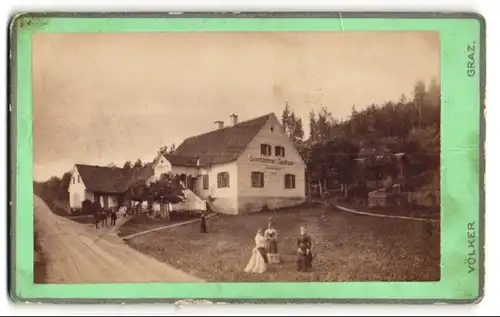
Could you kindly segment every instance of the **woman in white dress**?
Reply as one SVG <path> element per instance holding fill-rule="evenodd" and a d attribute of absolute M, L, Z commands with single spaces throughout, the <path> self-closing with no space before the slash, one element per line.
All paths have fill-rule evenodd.
<path fill-rule="evenodd" d="M 268 261 L 266 252 L 265 247 L 265 238 L 262 229 L 258 229 L 257 233 L 255 237 L 255 246 L 252 251 L 252 255 L 247 265 L 244 270 L 245 272 L 250 273 L 264 273 L 267 269 L 267 265 Z"/>

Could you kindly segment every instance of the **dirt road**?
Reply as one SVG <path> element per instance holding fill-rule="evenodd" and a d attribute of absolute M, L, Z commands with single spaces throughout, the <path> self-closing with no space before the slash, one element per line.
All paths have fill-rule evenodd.
<path fill-rule="evenodd" d="M 58 216 L 51 212 L 47 206 L 40 198 L 35 196 L 34 200 L 35 208 L 35 226 L 46 263 L 45 283 L 93 283 L 176 282 L 204 282 L 202 280 L 171 267 L 139 252 L 129 247 L 111 230 L 97 230 Z"/>

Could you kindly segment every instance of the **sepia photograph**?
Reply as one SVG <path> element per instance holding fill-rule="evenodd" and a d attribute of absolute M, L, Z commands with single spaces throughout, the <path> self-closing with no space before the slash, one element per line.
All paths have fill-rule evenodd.
<path fill-rule="evenodd" d="M 32 36 L 33 169 L 34 221 L 34 282 L 47 284 L 189 282 L 289 282 L 440 281 L 440 169 L 441 55 L 438 31 L 326 32 L 162 32 L 140 33 L 37 33 Z"/>

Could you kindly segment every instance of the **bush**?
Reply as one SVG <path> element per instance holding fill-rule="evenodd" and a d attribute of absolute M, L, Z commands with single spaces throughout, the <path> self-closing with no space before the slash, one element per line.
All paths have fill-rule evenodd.
<path fill-rule="evenodd" d="M 92 213 L 92 202 L 90 200 L 86 199 L 82 202 L 82 206 L 81 213 L 84 214 L 88 214 Z"/>
<path fill-rule="evenodd" d="M 52 206 L 49 206 L 52 212 L 60 216 L 68 216 L 69 214 L 67 209 L 61 206 L 53 204 Z"/>

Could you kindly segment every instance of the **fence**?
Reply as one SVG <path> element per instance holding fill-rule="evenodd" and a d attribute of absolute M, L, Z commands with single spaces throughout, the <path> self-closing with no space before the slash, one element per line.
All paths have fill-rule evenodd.
<path fill-rule="evenodd" d="M 408 192 L 386 192 L 382 190 L 377 190 L 369 193 L 368 198 L 368 207 L 375 207 L 398 206 L 406 205 L 428 207 L 436 207 L 440 205 L 440 195 L 439 191 L 430 191 Z"/>

